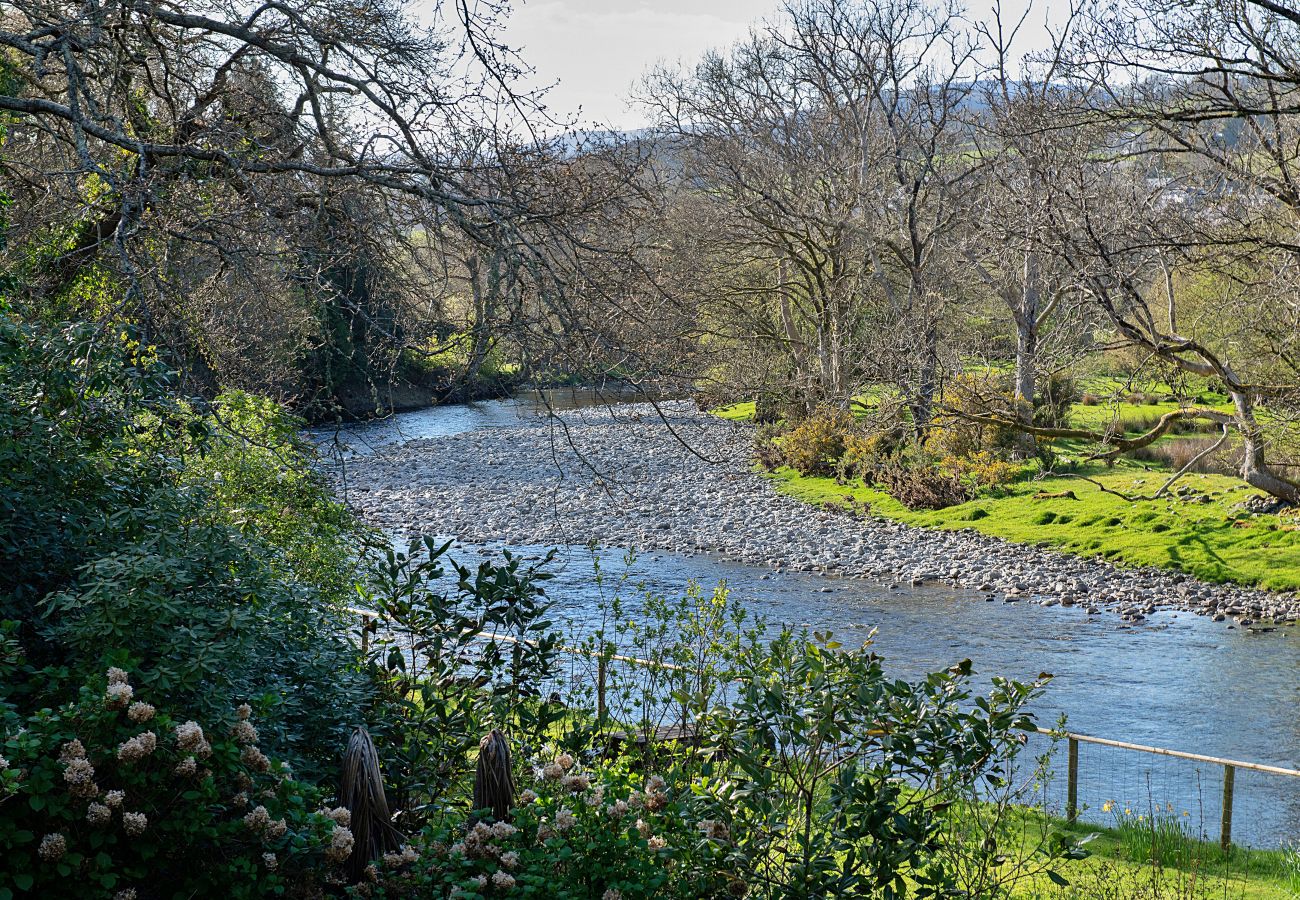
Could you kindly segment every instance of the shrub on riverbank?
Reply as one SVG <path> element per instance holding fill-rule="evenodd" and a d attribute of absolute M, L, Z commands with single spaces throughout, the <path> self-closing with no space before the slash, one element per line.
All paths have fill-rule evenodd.
<path fill-rule="evenodd" d="M 165 696 L 136 689 L 127 672 L 113 667 L 81 688 L 75 701 L 24 716 L 9 703 L 12 686 L 31 676 L 10 647 L 0 662 L 0 807 L 0 896 L 98 897 L 155 896 L 161 887 L 168 896 L 251 897 L 292 892 L 299 896 L 320 895 L 326 880 L 337 879 L 338 846 L 352 838 L 345 825 L 318 809 L 321 797 L 317 789 L 293 779 L 287 766 L 270 760 L 260 749 L 257 722 L 248 706 L 227 710 L 220 719 L 204 718 L 202 724 L 153 705 Z"/>
<path fill-rule="evenodd" d="M 294 435 L 294 422 L 273 406 L 237 396 L 204 413 L 178 398 L 172 375 L 151 348 L 140 344 L 129 329 L 33 326 L 0 316 L 0 618 L 20 623 L 12 637 L 44 675 L 26 682 L 9 700 L 23 713 L 68 702 L 84 679 L 114 664 L 133 670 L 138 684 L 197 716 L 214 717 L 240 699 L 255 700 L 264 711 L 263 735 L 268 748 L 304 773 L 330 771 L 348 719 L 356 720 L 371 691 L 341 630 L 337 607 L 348 596 L 347 576 L 361 532 L 310 470 Z"/>

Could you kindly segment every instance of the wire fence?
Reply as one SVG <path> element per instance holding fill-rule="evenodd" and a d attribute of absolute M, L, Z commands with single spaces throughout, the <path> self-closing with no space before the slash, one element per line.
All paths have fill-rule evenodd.
<path fill-rule="evenodd" d="M 1300 835 L 1300 770 L 1072 733 L 1054 733 L 1044 730 L 1031 742 L 1039 752 L 1051 752 L 1050 774 L 1041 793 L 1046 811 L 1062 818 L 1112 826 L 1175 827 L 1192 837 L 1217 842 L 1225 848 L 1233 844 L 1258 847 L 1279 843 L 1279 837 Z"/>
<path fill-rule="evenodd" d="M 1071 732 L 1041 728 L 1029 737 L 1027 752 L 1034 759 L 1045 758 L 1044 780 L 1032 801 L 1057 818 L 1101 825 L 1176 828 L 1192 838 L 1217 842 L 1225 849 L 1234 845 L 1261 848 L 1300 840 L 1300 769 L 1231 759 Z M 671 704 L 649 710 L 645 691 L 622 691 L 620 674 L 639 669 L 684 671 L 684 667 L 659 660 L 597 651 L 563 644 L 559 649 L 569 657 L 571 663 L 559 677 L 589 692 L 598 720 L 651 722 L 678 737 L 689 732 L 689 723 L 671 721 Z M 370 610 L 351 609 L 361 620 L 360 638 L 364 653 L 380 616 Z M 534 643 L 485 631 L 476 638 L 504 643 Z"/>

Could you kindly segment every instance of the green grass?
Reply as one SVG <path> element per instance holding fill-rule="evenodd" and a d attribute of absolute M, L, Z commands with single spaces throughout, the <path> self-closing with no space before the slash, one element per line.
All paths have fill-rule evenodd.
<path fill-rule="evenodd" d="M 732 421 L 748 421 L 754 418 L 756 405 L 755 401 L 745 401 L 726 406 L 715 408 L 712 413 L 724 419 Z"/>
<path fill-rule="evenodd" d="M 1009 485 L 1000 496 L 980 498 L 942 510 L 910 510 L 884 492 L 864 485 L 838 485 L 833 478 L 805 476 L 785 467 L 769 474 L 781 492 L 813 504 L 849 507 L 850 501 L 869 504 L 873 513 L 914 526 L 946 530 L 969 529 L 1017 543 L 1046 546 L 1083 556 L 1103 558 L 1124 567 L 1153 566 L 1181 571 L 1210 582 L 1232 582 L 1278 590 L 1300 589 L 1300 532 L 1284 519 L 1270 515 L 1246 517 L 1231 507 L 1255 493 L 1236 478 L 1213 475 L 1188 475 L 1180 482 L 1209 497 L 1209 503 L 1190 502 L 1174 497 L 1153 501 L 1128 502 L 1081 480 L 1067 477 L 1051 477 Z M 1131 466 L 1089 473 L 1100 483 L 1127 493 L 1152 492 L 1163 480 L 1163 474 Z M 1038 492 L 1053 493 L 1072 490 L 1077 498 L 1033 499 Z"/>
<path fill-rule="evenodd" d="M 1300 590 L 1300 529 L 1300 519 L 1266 515 L 1248 516 L 1235 507 L 1258 492 L 1231 476 L 1190 474 L 1181 479 L 1177 488 L 1190 487 L 1197 492 L 1188 499 L 1172 496 L 1157 500 L 1126 501 L 1076 477 L 1054 476 L 1012 484 L 999 492 L 942 510 L 909 510 L 885 492 L 860 484 L 840 485 L 832 478 L 801 475 L 787 467 L 767 474 L 782 492 L 815 505 L 847 508 L 867 503 L 873 513 L 914 526 L 946 530 L 969 529 L 1017 543 L 1045 546 L 1081 556 L 1102 557 L 1121 567 L 1151 566 L 1180 571 L 1209 582 L 1229 582 L 1278 590 Z M 1169 472 L 1122 458 L 1112 469 L 1100 464 L 1081 465 L 1076 471 L 1127 495 L 1150 495 L 1161 485 Z M 1175 403 L 1144 405 L 1122 404 L 1075 405 L 1072 418 L 1078 426 L 1102 428 L 1117 415 L 1126 419 L 1158 415 L 1177 408 Z M 715 410 L 716 414 L 735 422 L 753 418 L 754 404 L 747 401 Z M 1079 457 L 1087 449 L 1078 441 L 1059 441 L 1058 453 Z M 1076 498 L 1034 499 L 1034 494 L 1073 491 Z M 1221 407 L 1225 398 L 1205 393 L 1206 403 Z"/>
<path fill-rule="evenodd" d="M 1159 864 L 1153 864 L 1150 841 L 1136 840 L 1130 829 L 1081 824 L 1057 825 L 1078 838 L 1091 838 L 1085 845 L 1091 854 L 1086 859 L 1061 862 L 1055 869 L 1071 886 L 1063 889 L 1044 875 L 1035 875 L 1016 885 L 1010 895 L 1018 900 L 1109 897 L 1142 898 L 1252 900 L 1296 900 L 1300 895 L 1300 872 L 1282 850 L 1249 850 L 1235 846 L 1225 855 L 1215 843 L 1205 843 L 1181 836 L 1157 838 Z M 1022 813 L 1027 842 L 1041 833 L 1042 817 L 1028 811 Z"/>

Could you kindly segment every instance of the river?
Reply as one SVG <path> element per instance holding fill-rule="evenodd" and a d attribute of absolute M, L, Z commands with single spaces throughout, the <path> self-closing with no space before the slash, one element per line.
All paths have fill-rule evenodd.
<path fill-rule="evenodd" d="M 898 587 L 866 580 L 769 569 L 703 554 L 653 552 L 639 555 L 629 569 L 630 581 L 667 595 L 679 594 L 692 578 L 707 588 L 722 580 L 751 611 L 772 621 L 834 632 L 839 640 L 857 642 L 875 628 L 875 644 L 894 674 L 910 678 L 969 657 L 984 678 L 994 674 L 1023 679 L 1048 671 L 1055 676 L 1035 710 L 1042 724 L 1051 725 L 1064 713 L 1069 730 L 1129 742 L 1300 769 L 1300 633 L 1287 627 L 1265 632 L 1233 629 L 1186 612 L 1158 611 L 1134 626 L 1112 615 L 1080 616 L 1077 611 L 1026 603 L 990 603 L 981 593 L 934 586 Z M 1222 771 L 1218 766 L 1084 744 L 1081 749 L 1079 797 L 1087 817 L 1109 822 L 1101 807 L 1108 800 L 1136 815 L 1167 803 L 1195 829 L 1217 837 Z M 553 408 L 579 407 L 596 399 L 586 392 L 565 392 L 521 399 L 432 408 L 311 434 L 324 453 L 369 454 L 410 439 L 520 426 Z M 1276 847 L 1300 838 L 1300 779 L 1237 771 L 1233 835 L 1238 844 Z M 576 633 L 589 628 L 598 606 L 591 554 L 586 548 L 562 547 L 548 589 L 559 617 Z M 498 553 L 506 545 L 491 543 L 458 547 L 458 557 L 467 561 Z M 622 552 L 604 550 L 602 566 L 608 575 L 623 572 Z M 510 548 L 537 557 L 546 548 L 517 546 Z M 1059 805 L 1063 777 L 1055 781 L 1050 795 Z"/>

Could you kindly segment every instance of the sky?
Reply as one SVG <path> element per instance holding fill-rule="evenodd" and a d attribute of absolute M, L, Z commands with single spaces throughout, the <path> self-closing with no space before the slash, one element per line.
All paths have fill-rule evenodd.
<path fill-rule="evenodd" d="M 709 48 L 724 47 L 745 35 L 751 23 L 773 15 L 779 0 L 517 0 L 503 37 L 536 70 L 535 85 L 557 83 L 547 96 L 547 104 L 558 117 L 578 116 L 580 128 L 601 125 L 630 129 L 646 124 L 644 116 L 625 102 L 631 88 L 647 69 L 660 62 L 693 61 Z M 1059 8 L 1063 0 L 1039 0 L 1025 28 L 1034 27 L 1026 45 L 1038 49 L 1046 43 L 1039 33 L 1053 6 Z M 970 0 L 967 14 L 974 19 L 988 14 L 994 0 Z M 1004 22 L 1024 12 L 1027 0 L 1004 0 Z"/>

